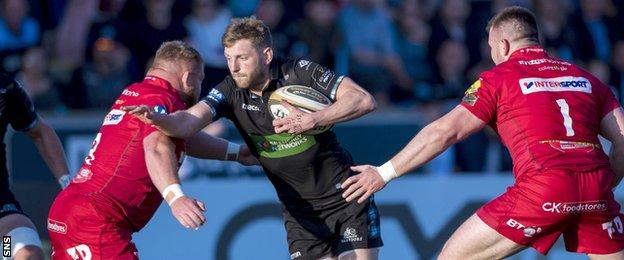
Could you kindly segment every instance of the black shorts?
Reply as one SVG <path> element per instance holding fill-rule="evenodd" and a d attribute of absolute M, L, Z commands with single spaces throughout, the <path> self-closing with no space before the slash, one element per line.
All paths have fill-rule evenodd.
<path fill-rule="evenodd" d="M 22 210 L 22 209 L 19 203 L 15 198 L 13 194 L 9 191 L 3 191 L 5 192 L 0 192 L 0 218 L 2 218 L 8 215 L 13 214 L 21 214 L 27 216 Z"/>
<path fill-rule="evenodd" d="M 320 210 L 302 210 L 286 208 L 283 212 L 287 237 L 291 259 L 317 259 L 329 256 L 337 256 L 341 253 L 355 249 L 377 248 L 383 246 L 380 231 L 379 215 L 372 196 L 366 203 L 359 204 L 354 201 L 348 204 L 342 197 L 338 198 L 343 202 L 331 208 Z"/>

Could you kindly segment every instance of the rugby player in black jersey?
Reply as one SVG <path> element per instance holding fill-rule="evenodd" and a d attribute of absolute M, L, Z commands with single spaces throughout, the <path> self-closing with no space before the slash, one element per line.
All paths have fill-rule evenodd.
<path fill-rule="evenodd" d="M 0 73 L 0 135 L 2 139 L 0 151 L 0 236 L 11 236 L 11 259 L 44 259 L 40 240 L 34 225 L 21 209 L 20 205 L 9 188 L 9 178 L 6 160 L 4 137 L 9 124 L 16 131 L 23 132 L 33 141 L 47 165 L 64 189 L 70 180 L 64 151 L 58 137 L 52 128 L 39 117 L 27 95 L 18 82 L 4 73 Z"/>
<path fill-rule="evenodd" d="M 314 135 L 301 134 L 311 129 L 354 119 L 374 110 L 376 105 L 372 96 L 348 77 L 335 75 L 332 71 L 316 63 L 300 59 L 283 59 L 274 56 L 269 28 L 259 20 L 252 18 L 232 19 L 222 38 L 222 42 L 230 74 L 200 102 L 189 109 L 168 115 L 159 114 L 146 106 L 135 106 L 125 108 L 145 122 L 153 124 L 170 136 L 188 137 L 220 117 L 225 117 L 232 121 L 253 153 L 259 160 L 267 176 L 274 186 L 284 207 L 283 212 L 291 259 L 377 259 L 379 247 L 383 244 L 380 236 L 379 215 L 372 197 L 364 203 L 348 203 L 341 195 L 340 184 L 354 173 L 349 169 L 353 162 L 350 154 L 341 147 L 334 133 L 329 131 Z M 303 85 L 321 92 L 335 103 L 319 112 L 305 113 L 292 106 L 284 104 L 290 112 L 284 119 L 274 120 L 267 105 L 270 94 L 277 89 L 289 85 Z M 237 147 L 230 147 L 229 152 L 237 154 Z"/>

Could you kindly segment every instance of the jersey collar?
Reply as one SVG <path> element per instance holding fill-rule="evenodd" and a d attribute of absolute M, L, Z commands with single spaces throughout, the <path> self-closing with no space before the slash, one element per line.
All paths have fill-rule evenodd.
<path fill-rule="evenodd" d="M 153 75 L 148 75 L 144 77 L 143 83 L 159 86 L 166 89 L 170 91 L 174 91 L 173 87 L 171 84 L 171 83 L 164 79 Z"/>
<path fill-rule="evenodd" d="M 541 46 L 537 45 L 533 45 L 531 46 L 525 47 L 517 50 L 513 52 L 510 56 L 509 60 L 514 59 L 520 58 L 526 56 L 549 56 L 546 52 Z"/>

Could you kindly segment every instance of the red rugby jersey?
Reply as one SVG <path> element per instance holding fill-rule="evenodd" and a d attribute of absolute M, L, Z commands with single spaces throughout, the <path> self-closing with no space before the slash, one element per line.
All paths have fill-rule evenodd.
<path fill-rule="evenodd" d="M 514 173 L 516 177 L 527 172 L 554 168 L 559 169 L 573 169 L 581 171 L 609 165 L 608 157 L 601 149 L 598 138 L 600 123 L 604 116 L 620 106 L 610 89 L 589 73 L 572 64 L 550 57 L 541 47 L 533 46 L 515 51 L 508 60 L 481 74 L 479 79 L 466 92 L 461 104 L 476 116 L 490 125 L 500 136 L 503 143 L 510 151 L 514 164 Z"/>
<path fill-rule="evenodd" d="M 121 106 L 136 105 L 144 104 L 154 108 L 157 112 L 170 113 L 187 108 L 176 91 L 167 81 L 157 77 L 147 76 L 143 82 L 132 84 L 124 90 L 104 119 L 103 123 L 81 168 L 71 184 L 67 189 L 93 195 L 100 201 L 110 205 L 113 209 L 118 210 L 126 217 L 135 230 L 141 229 L 150 219 L 162 201 L 161 195 L 150 179 L 146 165 L 143 144 L 143 139 L 151 133 L 158 130 L 154 126 L 146 124 L 120 109 Z M 176 156 L 181 162 L 184 150 L 184 142 L 180 139 L 173 139 L 176 146 Z"/>

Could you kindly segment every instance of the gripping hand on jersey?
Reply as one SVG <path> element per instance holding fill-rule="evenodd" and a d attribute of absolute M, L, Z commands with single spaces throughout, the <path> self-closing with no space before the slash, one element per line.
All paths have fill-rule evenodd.
<path fill-rule="evenodd" d="M 136 117 L 145 123 L 150 125 L 154 124 L 155 118 L 162 115 L 158 113 L 157 113 L 151 108 L 146 105 L 132 105 L 130 106 L 125 106 L 121 107 L 121 109 L 127 112 Z"/>
<path fill-rule="evenodd" d="M 313 113 L 306 113 L 299 109 L 284 101 L 280 102 L 288 111 L 288 115 L 282 118 L 278 118 L 273 120 L 274 129 L 276 133 L 282 133 L 299 134 L 314 128 L 317 126 L 317 121 Z"/>
<path fill-rule="evenodd" d="M 171 203 L 170 207 L 173 215 L 180 223 L 183 227 L 197 229 L 205 223 L 206 219 L 204 213 L 206 210 L 204 203 L 195 199 L 191 198 L 187 196 L 182 196 Z"/>
<path fill-rule="evenodd" d="M 342 183 L 341 188 L 344 190 L 342 196 L 348 203 L 356 199 L 358 203 L 363 203 L 374 193 L 384 188 L 386 183 L 379 173 L 377 167 L 369 165 L 362 165 L 360 166 L 355 166 L 351 167 L 352 171 L 359 172 L 359 174 L 349 177 L 346 181 Z"/>

